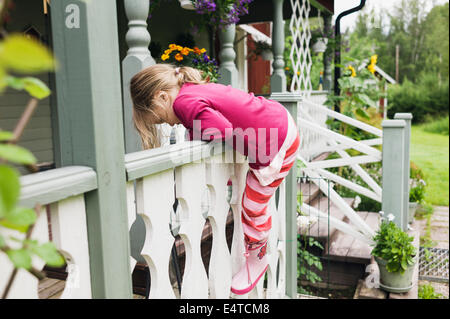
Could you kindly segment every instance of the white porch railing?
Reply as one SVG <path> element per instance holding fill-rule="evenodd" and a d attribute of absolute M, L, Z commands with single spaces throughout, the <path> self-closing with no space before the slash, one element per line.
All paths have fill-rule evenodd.
<path fill-rule="evenodd" d="M 144 220 L 146 231 L 145 243 L 141 253 L 150 268 L 151 282 L 149 298 L 224 298 L 235 297 L 230 292 L 232 275 L 244 265 L 244 246 L 241 219 L 241 202 L 248 165 L 244 157 L 234 152 L 223 152 L 210 144 L 196 141 L 167 146 L 158 149 L 127 154 L 125 159 L 128 183 L 128 208 L 130 217 L 136 211 Z M 274 197 L 270 203 L 273 227 L 268 245 L 269 266 L 267 274 L 267 287 L 261 280 L 255 289 L 243 297 L 260 298 L 279 298 L 285 296 L 285 225 L 284 182 L 279 189 L 278 203 Z M 175 239 L 174 232 L 180 235 L 185 247 L 185 265 L 180 297 L 169 277 L 169 263 Z M 211 223 L 213 238 L 208 272 L 204 267 L 200 249 L 202 232 L 207 218 Z M 227 214 L 231 208 L 233 214 L 234 225 L 231 253 L 227 246 L 225 230 Z M 202 210 L 202 194 L 206 188 L 209 192 L 209 200 L 206 220 Z M 227 181 L 232 180 L 232 195 L 229 203 L 227 199 Z M 175 199 L 179 202 L 176 214 L 172 212 Z M 134 193 L 134 180 L 136 185 Z"/>
<path fill-rule="evenodd" d="M 30 238 L 42 242 L 48 242 L 50 232 L 52 235 L 52 241 L 64 256 L 66 260 L 68 274 L 65 287 L 60 298 L 91 298 L 90 258 L 89 254 L 84 193 L 97 188 L 96 173 L 90 168 L 78 166 L 71 166 L 28 175 L 21 177 L 21 193 L 20 206 L 33 207 L 38 203 L 42 205 L 42 210 L 39 214 Z M 6 297 L 12 299 L 20 298 L 33 299 L 38 298 L 38 279 L 23 269 L 18 269 L 17 274 Z M 2 295 L 14 269 L 13 265 L 5 253 L 0 251 L 0 291 Z M 0 228 L 2 237 L 11 236 L 19 239 L 24 238 L 25 234 L 12 230 Z M 45 263 L 40 259 L 33 256 L 32 263 L 33 267 L 39 271 L 43 269 Z M 52 221 L 47 223 L 48 218 Z"/>
<path fill-rule="evenodd" d="M 324 160 L 313 162 L 300 151 L 298 158 L 304 165 L 302 169 L 303 173 L 316 183 L 323 193 L 328 195 L 331 201 L 345 214 L 355 227 L 334 218 L 306 204 L 302 204 L 302 209 L 309 212 L 314 217 L 327 220 L 338 229 L 370 244 L 374 233 L 370 226 L 356 213 L 334 189 L 330 189 L 316 181 L 325 178 L 381 203 L 382 188 L 377 183 L 359 164 L 378 162 L 382 159 L 382 152 L 372 146 L 382 144 L 382 131 L 372 126 L 334 111 L 321 104 L 315 102 L 310 99 L 305 99 L 299 109 L 298 118 L 298 124 L 302 135 L 308 137 L 314 134 L 322 136 L 324 142 L 318 149 L 322 148 L 322 152 L 335 152 L 341 157 L 338 159 Z M 354 140 L 331 130 L 317 122 L 318 114 L 322 114 L 321 122 L 332 118 L 375 135 L 377 138 L 360 141 Z M 327 170 L 327 169 L 342 166 L 350 166 L 361 179 L 369 186 L 367 187 L 357 184 Z M 344 150 L 354 149 L 364 154 L 352 157 Z M 312 143 L 308 141 L 304 144 Z"/>

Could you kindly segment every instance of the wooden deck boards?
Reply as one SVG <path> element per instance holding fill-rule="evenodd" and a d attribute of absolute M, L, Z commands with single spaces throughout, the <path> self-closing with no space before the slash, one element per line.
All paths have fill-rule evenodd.
<path fill-rule="evenodd" d="M 366 264 L 370 263 L 371 254 L 372 247 L 365 243 L 351 236 L 340 231 L 336 231 L 336 234 L 332 240 L 329 247 L 328 256 L 334 260 L 339 260 L 344 262 Z M 379 224 L 379 214 L 371 212 L 357 212 L 360 217 L 373 229 L 376 230 Z"/>

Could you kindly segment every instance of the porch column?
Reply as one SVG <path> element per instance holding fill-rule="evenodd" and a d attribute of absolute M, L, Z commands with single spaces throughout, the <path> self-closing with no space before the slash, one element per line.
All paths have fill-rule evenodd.
<path fill-rule="evenodd" d="M 286 236 L 285 240 L 286 254 L 286 295 L 293 299 L 297 298 L 297 164 L 296 160 L 293 168 L 285 178 L 286 202 Z M 288 92 L 276 92 L 271 94 L 270 99 L 280 102 L 288 111 L 292 116 L 295 122 L 297 123 L 297 110 L 302 99 L 300 94 Z"/>
<path fill-rule="evenodd" d="M 285 36 L 284 31 L 283 8 L 283 0 L 273 0 L 273 19 L 272 42 L 272 47 L 274 59 L 273 62 L 273 73 L 271 77 L 271 92 L 286 92 L 286 76 L 284 70 L 285 65 L 283 55 L 285 44 L 284 46 Z"/>
<path fill-rule="evenodd" d="M 394 115 L 394 119 L 399 120 L 404 120 L 406 124 L 405 128 L 404 139 L 404 164 L 403 162 L 404 170 L 404 179 L 403 184 L 404 182 L 403 188 L 404 192 L 403 197 L 404 202 L 403 205 L 403 218 L 402 225 L 408 225 L 409 213 L 409 195 L 410 165 L 410 146 L 411 126 L 411 122 L 413 117 L 411 113 L 397 113 Z"/>
<path fill-rule="evenodd" d="M 123 86 L 123 106 L 125 141 L 125 149 L 126 153 L 136 152 L 141 150 L 141 140 L 133 124 L 132 117 L 132 103 L 129 90 L 129 82 L 134 75 L 143 69 L 154 64 L 155 60 L 152 57 L 148 48 L 151 40 L 146 21 L 148 17 L 149 9 L 149 0 L 125 0 L 124 3 L 129 29 L 126 35 L 126 42 L 129 48 L 127 55 L 122 62 Z"/>
<path fill-rule="evenodd" d="M 235 62 L 236 54 L 234 50 L 235 28 L 235 24 L 232 24 L 219 31 L 219 36 L 221 47 L 219 54 L 220 62 L 219 72 L 220 76 L 217 82 L 226 85 L 230 85 L 234 88 L 239 88 L 239 82 L 238 71 L 236 67 Z"/>
<path fill-rule="evenodd" d="M 405 132 L 406 122 L 403 120 L 385 120 L 382 122 L 383 132 L 382 159 L 382 210 L 386 215 L 391 214 L 395 217 L 394 222 L 403 230 L 407 231 L 407 217 L 403 217 L 405 211 L 404 208 L 405 203 L 404 198 L 405 164 L 405 148 L 404 144 L 405 140 Z"/>
<path fill-rule="evenodd" d="M 61 154 L 62 166 L 73 165 L 82 165 L 91 167 L 96 171 L 98 188 L 85 194 L 86 212 L 89 246 L 92 298 L 132 298 L 132 289 L 129 256 L 130 249 L 125 187 L 126 183 L 124 161 L 124 144 L 121 90 L 116 1 L 106 0 L 85 1 L 81 0 L 60 0 L 51 2 L 51 17 L 54 52 L 60 66 L 55 75 L 56 81 L 57 121 L 61 139 Z"/>
<path fill-rule="evenodd" d="M 331 66 L 333 58 L 333 47 L 330 45 L 328 45 L 323 57 L 324 74 L 323 81 L 323 86 L 324 90 L 326 90 L 330 91 L 332 88 L 332 71 Z M 328 14 L 327 14 L 323 16 L 324 22 L 324 32 L 327 37 L 329 37 L 333 34 L 331 29 L 332 23 L 332 15 Z"/>

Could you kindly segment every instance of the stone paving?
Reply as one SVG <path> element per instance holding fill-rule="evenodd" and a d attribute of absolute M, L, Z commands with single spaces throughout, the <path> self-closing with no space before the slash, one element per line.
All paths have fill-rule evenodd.
<path fill-rule="evenodd" d="M 449 207 L 441 206 L 434 206 L 434 212 L 431 218 L 431 224 L 430 222 L 431 230 L 431 239 L 433 242 L 433 247 L 447 249 L 449 249 Z M 436 293 L 442 294 L 444 298 L 449 298 L 449 283 L 442 283 L 420 280 L 418 285 L 431 284 L 434 288 Z M 419 227 L 420 229 L 421 236 L 426 236 L 427 219 L 422 220 L 415 220 L 414 227 Z"/>

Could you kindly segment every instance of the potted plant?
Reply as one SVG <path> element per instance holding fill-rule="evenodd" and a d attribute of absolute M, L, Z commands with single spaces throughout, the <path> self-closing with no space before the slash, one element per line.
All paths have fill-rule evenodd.
<path fill-rule="evenodd" d="M 424 176 L 422 171 L 414 162 L 410 162 L 410 180 L 409 203 L 409 217 L 408 222 L 411 223 L 413 222 L 415 213 L 419 205 L 419 204 L 423 203 L 425 196 L 425 191 L 426 183 L 424 180 Z"/>
<path fill-rule="evenodd" d="M 248 14 L 248 10 L 249 4 L 254 0 L 189 0 L 197 13 L 201 15 L 200 19 L 194 22 L 201 27 L 207 26 L 212 27 L 214 31 L 218 28 L 222 28 L 232 24 L 236 24 L 240 20 L 240 16 Z"/>
<path fill-rule="evenodd" d="M 383 218 L 379 229 L 374 237 L 375 246 L 371 253 L 374 257 L 378 265 L 380 273 L 380 287 L 388 292 L 401 293 L 409 291 L 413 287 L 412 279 L 414 268 L 417 261 L 417 253 L 415 248 L 412 244 L 413 238 L 399 228 L 396 224 L 392 222 L 392 217 L 387 220 Z"/>
<path fill-rule="evenodd" d="M 255 61 L 259 55 L 264 60 L 269 61 L 273 59 L 272 46 L 268 43 L 264 41 L 256 41 L 254 42 L 255 46 L 255 49 L 251 50 L 248 56 L 248 58 L 254 57 Z"/>
<path fill-rule="evenodd" d="M 167 63 L 172 63 L 179 66 L 189 66 L 200 70 L 204 79 L 210 82 L 216 82 L 219 76 L 217 63 L 215 59 L 211 59 L 207 52 L 204 48 L 200 49 L 195 46 L 194 48 L 186 47 L 175 44 L 170 44 L 169 46 L 160 57 L 161 61 Z"/>

